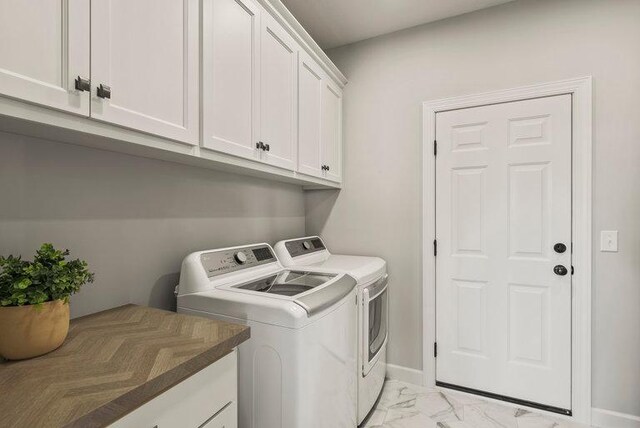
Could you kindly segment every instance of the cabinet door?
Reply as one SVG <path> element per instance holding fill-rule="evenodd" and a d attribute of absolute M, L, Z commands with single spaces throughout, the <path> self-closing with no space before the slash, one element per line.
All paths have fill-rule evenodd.
<path fill-rule="evenodd" d="M 0 95 L 6 96 L 82 115 L 89 116 L 89 91 L 80 91 L 75 89 L 74 80 L 79 76 L 89 80 L 89 0 L 43 0 L 36 2 L 20 0 L 1 0 L 0 5 L 0 74 Z"/>
<path fill-rule="evenodd" d="M 298 171 L 305 174 L 322 177 L 323 173 L 321 166 L 321 140 L 322 116 L 323 74 L 318 65 L 304 52 L 300 50 L 298 66 Z"/>
<path fill-rule="evenodd" d="M 198 144 L 198 87 L 199 39 L 198 0 L 91 0 L 91 57 L 92 91 L 91 117 L 104 121 L 141 131 L 192 144 Z M 110 87 L 110 98 L 98 97 L 97 90 L 100 84 Z"/>
<path fill-rule="evenodd" d="M 260 141 L 269 145 L 269 151 L 263 151 L 263 160 L 273 165 L 292 170 L 294 169 L 297 152 L 297 72 L 297 45 L 291 36 L 269 15 L 265 13 L 262 17 L 261 48 L 260 121 Z"/>
<path fill-rule="evenodd" d="M 235 350 L 229 354 L 167 390 L 111 424 L 108 428 L 131 428 L 152 427 L 165 428 L 178 427 L 182 428 L 215 427 L 235 428 L 237 419 L 237 351 Z M 218 420 L 223 423 L 217 425 Z"/>
<path fill-rule="evenodd" d="M 328 169 L 325 173 L 325 178 L 333 181 L 340 182 L 342 178 L 342 91 L 330 81 L 325 81 L 323 89 L 322 140 L 322 162 Z"/>
<path fill-rule="evenodd" d="M 251 0 L 203 0 L 203 110 L 202 114 L 203 126 L 203 136 L 202 143 L 204 147 L 248 158 L 260 157 L 256 147 L 256 137 L 259 111 L 258 106 L 258 57 L 260 29 L 260 8 Z"/>

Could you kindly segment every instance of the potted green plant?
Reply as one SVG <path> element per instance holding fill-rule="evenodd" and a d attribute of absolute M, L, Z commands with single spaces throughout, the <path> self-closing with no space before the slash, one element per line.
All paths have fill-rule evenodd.
<path fill-rule="evenodd" d="M 22 260 L 21 256 L 0 257 L 0 356 L 12 360 L 29 358 L 44 354 L 58 348 L 65 340 L 69 327 L 69 297 L 79 291 L 83 284 L 94 281 L 94 274 L 88 271 L 87 262 L 77 259 L 68 261 L 69 250 L 56 250 L 51 243 L 44 243 L 37 252 L 32 262 Z"/>

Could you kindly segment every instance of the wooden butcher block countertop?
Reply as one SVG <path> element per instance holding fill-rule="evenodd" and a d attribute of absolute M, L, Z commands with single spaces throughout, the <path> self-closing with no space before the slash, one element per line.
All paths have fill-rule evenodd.
<path fill-rule="evenodd" d="M 126 305 L 72 320 L 68 337 L 62 346 L 49 354 L 28 360 L 0 363 L 0 427 L 99 427 L 108 425 L 175 385 L 223 357 L 250 337 L 249 327 L 134 305 Z"/>

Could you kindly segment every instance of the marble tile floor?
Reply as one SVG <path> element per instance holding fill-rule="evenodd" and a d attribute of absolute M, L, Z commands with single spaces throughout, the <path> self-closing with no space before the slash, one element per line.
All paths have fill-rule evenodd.
<path fill-rule="evenodd" d="M 562 419 L 488 401 L 482 398 L 456 392 L 433 388 L 427 388 L 393 380 L 386 380 L 379 402 L 367 421 L 361 428 L 587 428 L 587 426 Z"/>

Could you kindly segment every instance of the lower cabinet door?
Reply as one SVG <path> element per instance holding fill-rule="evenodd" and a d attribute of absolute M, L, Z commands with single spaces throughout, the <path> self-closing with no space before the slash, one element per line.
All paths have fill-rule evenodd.
<path fill-rule="evenodd" d="M 236 427 L 229 423 L 236 420 L 237 416 L 236 406 L 237 396 L 237 351 L 235 350 L 228 355 L 171 388 L 112 424 L 111 428 L 139 428 L 143 427 L 172 428 L 178 427 L 183 428 L 218 427 Z M 220 425 L 216 425 L 218 420 L 225 422 Z"/>
<path fill-rule="evenodd" d="M 201 428 L 237 428 L 237 406 L 236 402 L 232 402 L 225 408 L 211 419 L 204 424 Z"/>

